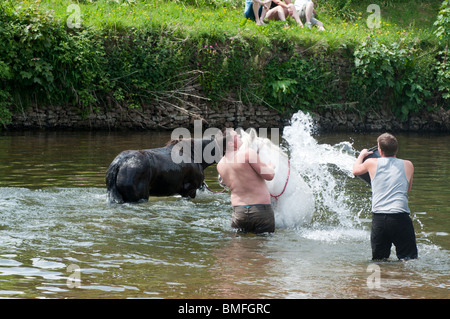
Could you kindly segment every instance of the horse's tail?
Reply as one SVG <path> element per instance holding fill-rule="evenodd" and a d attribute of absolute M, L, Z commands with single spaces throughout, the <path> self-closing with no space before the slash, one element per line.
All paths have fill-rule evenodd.
<path fill-rule="evenodd" d="M 118 172 L 125 158 L 120 153 L 114 160 L 110 165 L 107 171 L 106 176 L 107 197 L 109 203 L 117 203 L 121 204 L 124 203 L 123 197 L 118 190 L 116 182 Z"/>

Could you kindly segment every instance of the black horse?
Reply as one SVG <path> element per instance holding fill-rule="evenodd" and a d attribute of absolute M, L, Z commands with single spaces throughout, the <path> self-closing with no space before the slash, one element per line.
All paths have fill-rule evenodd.
<path fill-rule="evenodd" d="M 164 147 L 154 149 L 136 150 L 127 150 L 120 153 L 109 166 L 106 175 L 106 183 L 108 195 L 108 202 L 113 203 L 136 202 L 146 202 L 150 196 L 168 196 L 178 194 L 184 197 L 195 198 L 197 190 L 204 184 L 204 169 L 214 163 L 219 161 L 223 154 L 223 148 L 219 140 L 211 139 L 192 139 L 172 140 Z"/>

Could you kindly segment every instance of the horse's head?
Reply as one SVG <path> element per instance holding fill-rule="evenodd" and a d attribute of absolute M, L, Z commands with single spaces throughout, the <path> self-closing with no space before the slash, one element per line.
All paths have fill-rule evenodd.
<path fill-rule="evenodd" d="M 287 159 L 287 155 L 282 151 L 280 147 L 272 142 L 269 138 L 263 137 L 258 136 L 255 129 L 252 128 L 248 130 L 240 132 L 241 136 L 242 144 L 241 148 L 251 148 L 257 152 L 263 162 L 271 162 L 276 166 L 280 159 L 280 156 Z"/>
<path fill-rule="evenodd" d="M 242 143 L 241 149 L 250 148 L 257 152 L 260 157 L 262 157 L 263 161 L 267 161 L 267 152 L 272 151 L 272 146 L 275 146 L 268 138 L 260 137 L 257 134 L 256 129 L 251 128 L 246 131 L 240 131 Z"/>

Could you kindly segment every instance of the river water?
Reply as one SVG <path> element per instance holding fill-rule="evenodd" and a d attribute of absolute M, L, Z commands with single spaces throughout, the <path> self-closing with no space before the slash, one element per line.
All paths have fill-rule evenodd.
<path fill-rule="evenodd" d="M 265 236 L 236 234 L 230 227 L 231 217 L 229 194 L 198 191 L 196 199 L 183 199 L 178 196 L 151 198 L 148 203 L 116 205 L 106 204 L 105 170 L 121 150 L 160 147 L 170 139 L 170 132 L 4 132 L 0 134 L 0 297 L 18 298 L 450 298 L 450 253 L 450 189 L 448 185 L 450 149 L 449 136 L 433 134 L 397 134 L 400 145 L 399 158 L 409 158 L 416 165 L 410 203 L 419 252 L 419 260 L 398 261 L 393 250 L 389 262 L 371 262 L 370 235 L 370 188 L 349 173 L 349 157 L 354 158 L 356 150 L 375 145 L 378 134 L 315 134 L 309 131 L 308 141 L 292 141 L 292 133 L 302 129 L 292 126 L 289 141 L 283 141 L 294 163 L 313 162 L 328 177 L 322 180 L 306 176 L 317 197 L 313 220 L 310 224 L 277 229 L 273 235 Z M 213 190 L 220 191 L 215 166 L 206 169 L 206 181 Z M 332 156 L 341 158 L 345 163 L 332 161 Z M 330 148 L 335 155 L 325 155 Z"/>

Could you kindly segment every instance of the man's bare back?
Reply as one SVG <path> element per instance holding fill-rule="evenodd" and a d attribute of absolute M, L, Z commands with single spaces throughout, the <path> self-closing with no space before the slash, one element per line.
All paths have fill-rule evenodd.
<path fill-rule="evenodd" d="M 231 189 L 231 201 L 233 206 L 264 204 L 270 204 L 270 194 L 264 180 L 272 180 L 274 176 L 273 168 L 271 164 L 266 164 L 262 162 L 256 152 L 252 149 L 248 149 L 238 150 L 242 143 L 238 134 L 234 132 L 234 144 L 227 145 L 227 149 L 224 156 L 217 166 L 217 169 L 225 185 Z"/>

